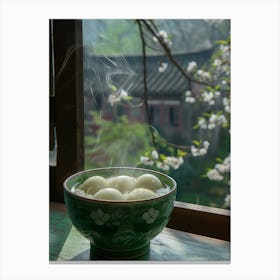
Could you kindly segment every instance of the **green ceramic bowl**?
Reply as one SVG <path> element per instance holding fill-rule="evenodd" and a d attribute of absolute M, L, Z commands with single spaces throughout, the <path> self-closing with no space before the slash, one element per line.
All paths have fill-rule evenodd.
<path fill-rule="evenodd" d="M 124 167 L 113 167 L 107 168 L 94 169 L 80 172 L 73 175 L 66 180 L 64 184 L 64 192 L 67 211 L 72 223 L 79 232 L 90 240 L 91 244 L 91 257 L 96 256 L 101 259 L 135 259 L 149 251 L 150 247 L 150 240 L 160 233 L 167 224 L 173 210 L 176 193 L 176 182 L 170 177 L 164 174 L 147 169 Z M 88 178 L 92 176 L 102 176 L 106 178 L 113 176 L 125 175 L 137 177 L 147 173 L 157 176 L 163 184 L 167 185 L 170 189 L 168 193 L 152 199 L 128 201 L 105 201 L 88 198 L 73 192 L 73 188 L 77 185 L 82 183 Z"/>

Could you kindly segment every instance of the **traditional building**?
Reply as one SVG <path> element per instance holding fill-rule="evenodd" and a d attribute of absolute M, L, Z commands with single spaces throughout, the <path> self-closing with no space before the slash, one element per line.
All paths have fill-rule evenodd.
<path fill-rule="evenodd" d="M 143 68 L 143 57 L 138 55 L 132 56 L 114 56 L 106 57 L 86 55 L 84 61 L 84 75 L 85 101 L 86 111 L 94 109 L 103 111 L 103 117 L 109 119 L 113 119 L 116 109 L 111 106 L 108 102 L 109 95 L 114 91 L 119 90 L 123 90 L 133 97 L 129 104 L 117 107 L 118 112 L 127 114 L 131 121 L 136 121 L 143 122 L 145 119 L 145 107 L 143 103 L 144 97 Z M 177 138 L 191 138 L 192 122 L 193 114 L 189 113 L 188 106 L 184 99 L 186 90 L 190 88 L 188 81 L 166 57 L 159 55 L 150 55 L 146 57 L 147 71 L 148 102 L 152 124 L 166 136 Z M 175 54 L 174 58 L 181 67 L 186 70 L 189 62 L 195 61 L 199 67 L 205 64 L 210 58 L 213 52 L 212 48 L 198 52 Z M 167 68 L 162 73 L 158 70 L 162 63 L 167 63 Z M 197 85 L 192 85 L 192 89 L 197 89 Z"/>

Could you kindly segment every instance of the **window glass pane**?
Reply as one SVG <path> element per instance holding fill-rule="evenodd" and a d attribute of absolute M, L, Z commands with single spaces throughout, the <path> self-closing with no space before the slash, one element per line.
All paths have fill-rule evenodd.
<path fill-rule="evenodd" d="M 230 70 L 230 20 L 160 20 L 140 22 L 146 47 L 146 72 L 147 100 L 144 91 L 142 40 L 138 22 L 133 20 L 100 20 L 83 20 L 84 64 L 85 143 L 85 169 L 108 166 L 134 166 L 150 168 L 166 173 L 173 177 L 178 183 L 177 200 L 211 206 L 229 208 L 230 194 Z M 153 144 L 151 130 L 156 141 L 156 148 Z M 168 50 L 171 50 L 171 62 Z M 156 158 L 158 153 L 161 159 Z"/>

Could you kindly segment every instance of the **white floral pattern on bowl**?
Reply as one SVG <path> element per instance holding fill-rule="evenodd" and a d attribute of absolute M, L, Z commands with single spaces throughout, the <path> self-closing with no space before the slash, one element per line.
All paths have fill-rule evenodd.
<path fill-rule="evenodd" d="M 154 222 L 158 216 L 159 215 L 159 211 L 154 208 L 150 208 L 149 210 L 142 215 L 142 217 L 146 222 L 147 223 L 149 224 L 154 223 Z"/>
<path fill-rule="evenodd" d="M 110 218 L 110 215 L 106 213 L 103 212 L 101 208 L 97 209 L 97 211 L 92 211 L 90 217 L 91 215 L 91 217 L 97 225 L 102 225 L 106 223 Z"/>
<path fill-rule="evenodd" d="M 134 230 L 130 229 L 121 230 L 123 229 L 121 229 L 113 236 L 112 241 L 114 243 L 118 243 L 120 242 L 124 244 L 127 244 L 136 237 L 136 233 Z"/>

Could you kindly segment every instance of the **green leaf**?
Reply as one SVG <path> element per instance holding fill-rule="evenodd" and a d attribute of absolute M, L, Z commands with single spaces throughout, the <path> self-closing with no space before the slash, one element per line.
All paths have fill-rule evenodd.
<path fill-rule="evenodd" d="M 177 155 L 178 157 L 182 157 L 188 154 L 186 153 L 188 152 L 183 151 L 179 149 L 177 151 Z"/>
<path fill-rule="evenodd" d="M 163 154 L 160 154 L 160 157 L 163 161 L 167 159 L 167 156 Z"/>
<path fill-rule="evenodd" d="M 194 127 L 193 125 L 193 129 L 198 129 L 199 127 L 199 125 L 197 123 Z"/>
<path fill-rule="evenodd" d="M 196 140 L 193 140 L 193 143 L 198 146 L 200 145 L 200 142 Z"/>
<path fill-rule="evenodd" d="M 117 91 L 117 87 L 113 85 L 110 86 L 110 87 L 113 92 L 116 92 Z"/>
<path fill-rule="evenodd" d="M 223 161 L 221 158 L 217 157 L 216 156 L 216 161 L 220 163 L 224 162 Z"/>
<path fill-rule="evenodd" d="M 168 147 L 167 150 L 170 154 L 173 154 L 174 152 L 174 148 L 172 147 Z"/>
<path fill-rule="evenodd" d="M 148 152 L 147 150 L 144 154 L 145 157 L 148 157 L 150 154 L 149 150 Z"/>
<path fill-rule="evenodd" d="M 214 89 L 215 90 L 219 90 L 221 86 L 220 84 L 217 84 Z"/>
<path fill-rule="evenodd" d="M 224 45 L 228 44 L 227 40 L 220 40 L 213 42 L 216 44 L 222 44 Z"/>
<path fill-rule="evenodd" d="M 210 118 L 212 114 L 210 113 L 204 113 L 203 115 L 209 118 L 209 116 Z"/>
<path fill-rule="evenodd" d="M 128 96 L 122 99 L 128 101 L 131 100 L 132 100 L 132 96 Z"/>

